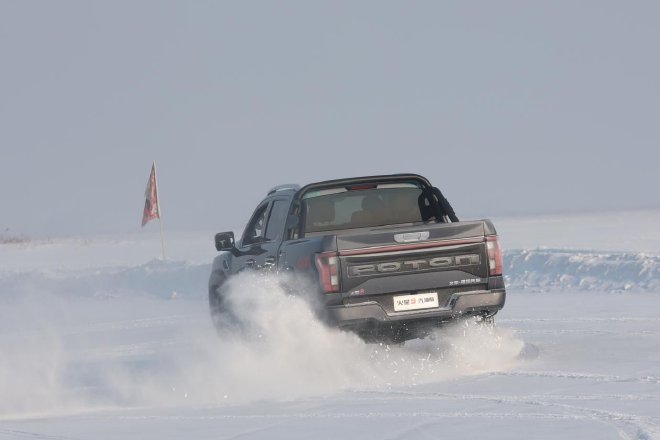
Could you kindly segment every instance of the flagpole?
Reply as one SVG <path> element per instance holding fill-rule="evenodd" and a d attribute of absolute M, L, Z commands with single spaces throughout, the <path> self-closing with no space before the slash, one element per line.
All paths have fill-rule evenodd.
<path fill-rule="evenodd" d="M 163 232 L 162 219 L 159 218 L 160 231 L 161 239 L 162 256 L 162 260 L 165 260 L 165 250 Z"/>
<path fill-rule="evenodd" d="M 164 239 L 162 221 L 162 215 L 160 205 L 160 193 L 158 192 L 157 173 L 157 168 L 154 160 L 153 164 L 154 166 L 154 177 L 156 189 L 156 194 L 158 194 L 158 217 L 160 229 L 161 244 L 162 254 L 162 260 L 165 260 L 165 252 Z"/>

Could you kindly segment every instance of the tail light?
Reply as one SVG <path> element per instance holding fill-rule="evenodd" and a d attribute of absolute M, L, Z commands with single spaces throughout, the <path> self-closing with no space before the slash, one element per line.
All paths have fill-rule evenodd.
<path fill-rule="evenodd" d="M 336 252 L 323 252 L 325 253 L 316 254 L 315 261 L 318 271 L 319 277 L 324 293 L 339 292 L 339 260 Z"/>
<path fill-rule="evenodd" d="M 487 236 L 486 239 L 489 267 L 489 275 L 491 276 L 502 275 L 503 271 L 503 259 L 501 247 L 497 236 L 495 235 L 493 236 Z"/>

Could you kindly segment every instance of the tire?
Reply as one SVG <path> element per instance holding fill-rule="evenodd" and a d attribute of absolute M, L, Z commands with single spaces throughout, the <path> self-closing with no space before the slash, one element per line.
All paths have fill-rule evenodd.
<path fill-rule="evenodd" d="M 225 334 L 228 332 L 234 332 L 241 331 L 241 327 L 240 322 L 233 312 L 223 292 L 226 281 L 226 277 L 222 276 L 216 279 L 209 287 L 209 307 L 211 319 L 214 326 L 219 334 Z"/>
<path fill-rule="evenodd" d="M 221 292 L 221 287 L 225 282 L 225 276 L 217 276 L 212 275 L 209 284 L 209 290 L 208 294 L 209 304 L 209 309 L 212 316 L 215 314 L 220 312 L 221 308 L 222 301 Z"/>
<path fill-rule="evenodd" d="M 223 323 L 225 320 L 224 316 L 227 312 L 222 293 L 222 287 L 225 282 L 225 277 L 217 277 L 214 281 L 212 276 L 212 282 L 209 286 L 209 292 L 208 296 L 210 316 L 215 328 L 219 332 L 225 329 L 225 325 Z"/>
<path fill-rule="evenodd" d="M 495 319 L 495 315 L 498 313 L 496 312 L 489 315 L 482 315 L 478 317 L 478 321 L 477 322 L 482 326 L 488 328 L 493 328 L 496 326 Z"/>

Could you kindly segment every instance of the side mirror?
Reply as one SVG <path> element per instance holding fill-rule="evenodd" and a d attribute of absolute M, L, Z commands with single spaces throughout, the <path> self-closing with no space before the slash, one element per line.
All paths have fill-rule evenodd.
<path fill-rule="evenodd" d="M 233 232 L 229 232 L 223 232 L 215 234 L 215 246 L 217 251 L 235 251 L 235 241 Z"/>

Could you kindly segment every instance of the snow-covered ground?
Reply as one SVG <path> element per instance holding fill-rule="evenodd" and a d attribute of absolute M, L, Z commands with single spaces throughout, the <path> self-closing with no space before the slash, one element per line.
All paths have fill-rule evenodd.
<path fill-rule="evenodd" d="M 509 284 L 507 303 L 494 330 L 466 323 L 438 332 L 435 338 L 395 347 L 365 344 L 353 336 L 320 326 L 304 299 L 287 297 L 272 279 L 247 276 L 235 281 L 231 297 L 240 303 L 248 324 L 246 334 L 226 333 L 218 335 L 211 325 L 206 304 L 206 283 L 213 250 L 212 233 L 167 233 L 167 261 L 159 261 L 160 237 L 152 232 L 124 236 L 57 239 L 0 245 L 0 438 L 89 439 L 365 438 L 606 439 L 660 439 L 660 222 L 660 210 L 598 214 L 495 219 L 506 250 L 505 265 Z"/>

